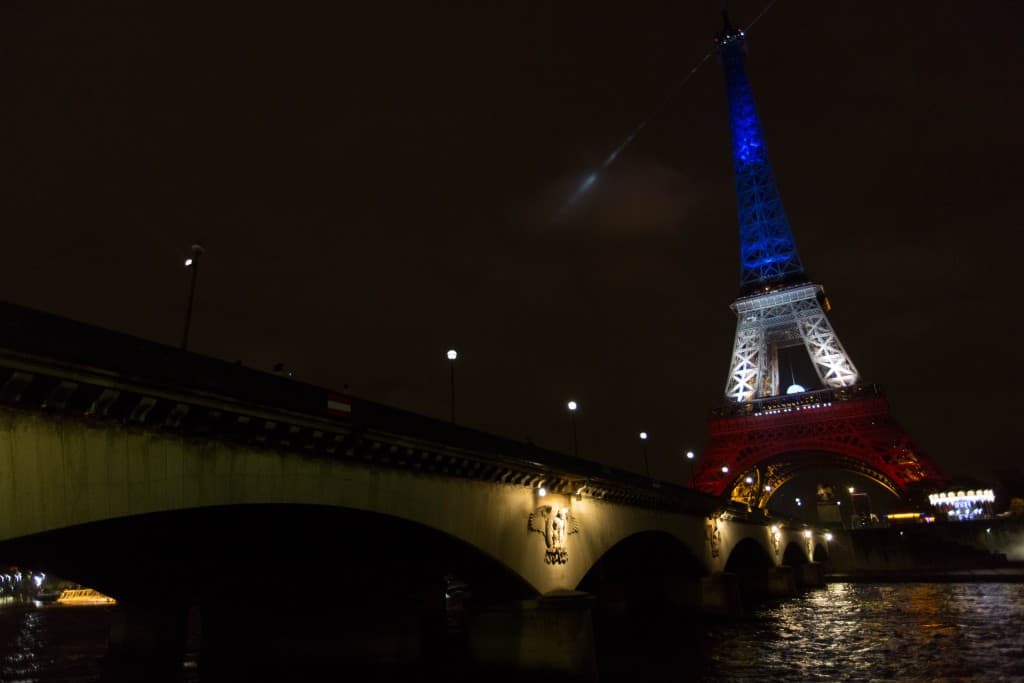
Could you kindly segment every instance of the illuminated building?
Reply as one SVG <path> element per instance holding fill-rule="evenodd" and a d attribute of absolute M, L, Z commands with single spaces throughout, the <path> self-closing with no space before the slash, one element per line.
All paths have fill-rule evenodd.
<path fill-rule="evenodd" d="M 990 489 L 982 490 L 964 490 L 934 493 L 929 496 L 929 502 L 942 516 L 951 521 L 963 521 L 990 516 L 995 499 L 994 492 Z"/>

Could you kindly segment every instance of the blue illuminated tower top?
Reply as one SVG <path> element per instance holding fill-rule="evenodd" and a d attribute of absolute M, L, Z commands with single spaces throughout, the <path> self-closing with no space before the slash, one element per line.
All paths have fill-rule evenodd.
<path fill-rule="evenodd" d="M 716 38 L 725 74 L 732 136 L 740 237 L 741 274 L 740 278 L 741 294 L 750 294 L 780 285 L 807 281 L 767 155 L 763 134 L 745 69 L 745 43 L 743 30 L 732 28 L 726 16 L 724 29 Z"/>

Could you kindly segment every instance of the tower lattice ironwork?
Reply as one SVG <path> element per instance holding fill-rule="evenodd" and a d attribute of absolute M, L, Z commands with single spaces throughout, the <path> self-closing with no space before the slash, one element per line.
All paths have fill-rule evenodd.
<path fill-rule="evenodd" d="M 737 197 L 740 244 L 740 297 L 731 305 L 737 316 L 737 327 L 725 392 L 727 406 L 712 413 L 709 445 L 694 474 L 694 487 L 763 507 L 779 487 L 806 468 L 829 463 L 864 474 L 900 496 L 928 483 L 946 479 L 891 417 L 888 404 L 878 385 L 865 385 L 828 319 L 829 303 L 822 287 L 807 278 L 776 184 L 745 67 L 746 51 L 744 31 L 732 27 L 726 18 L 725 28 L 716 38 L 726 81 Z M 803 375 L 797 383 L 797 368 Z"/>

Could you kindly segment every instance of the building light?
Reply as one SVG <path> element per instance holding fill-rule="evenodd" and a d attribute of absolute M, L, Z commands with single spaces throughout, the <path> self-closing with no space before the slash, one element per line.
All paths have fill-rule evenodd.
<path fill-rule="evenodd" d="M 891 520 L 912 520 L 921 518 L 921 513 L 917 512 L 904 512 L 902 513 L 891 513 L 887 514 L 887 518 Z"/>

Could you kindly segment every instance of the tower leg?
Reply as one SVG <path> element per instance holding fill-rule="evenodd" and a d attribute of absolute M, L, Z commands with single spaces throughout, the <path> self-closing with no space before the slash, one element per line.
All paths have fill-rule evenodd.
<path fill-rule="evenodd" d="M 798 318 L 797 327 L 823 387 L 836 388 L 851 386 L 857 383 L 859 379 L 857 371 L 838 338 L 820 305 L 815 300 L 813 310 L 804 313 Z"/>
<path fill-rule="evenodd" d="M 749 401 L 758 396 L 763 381 L 767 352 L 764 330 L 756 321 L 748 321 L 741 318 L 738 323 L 726 392 L 727 398 L 739 402 Z"/>

